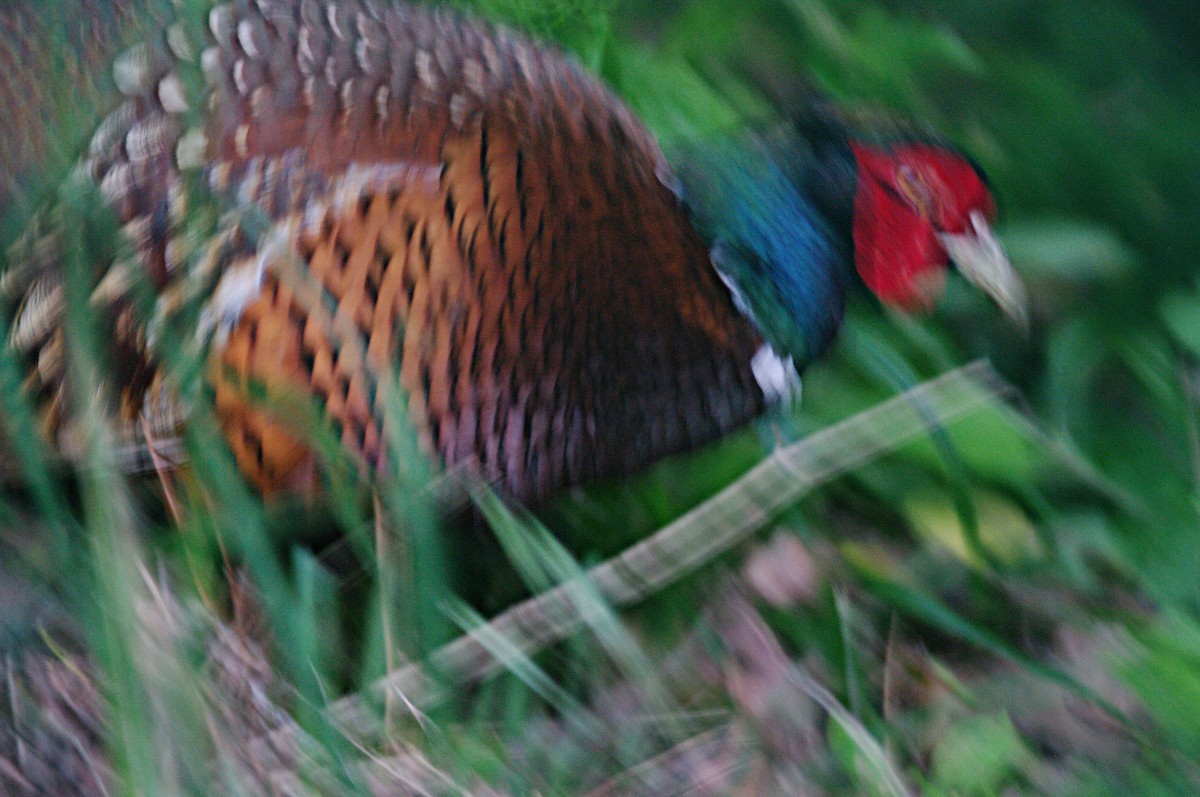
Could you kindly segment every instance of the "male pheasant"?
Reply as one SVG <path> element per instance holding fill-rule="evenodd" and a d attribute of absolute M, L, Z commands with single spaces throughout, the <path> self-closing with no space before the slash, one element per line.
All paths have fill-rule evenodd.
<path fill-rule="evenodd" d="M 109 203 L 136 255 L 97 275 L 92 302 L 113 312 L 116 412 L 129 428 L 166 436 L 183 415 L 172 410 L 174 388 L 157 364 L 156 328 L 199 296 L 195 339 L 207 347 L 211 395 L 224 433 L 246 478 L 267 492 L 313 486 L 313 457 L 299 423 L 254 397 L 262 391 L 314 398 L 345 446 L 368 472 L 388 466 L 388 395 L 399 384 L 424 445 L 447 466 L 466 466 L 516 498 L 535 502 L 563 486 L 636 470 L 663 456 L 701 445 L 751 420 L 793 390 L 797 372 L 826 349 L 840 325 L 845 293 L 857 276 L 885 302 L 908 308 L 930 303 L 951 257 L 1009 310 L 1019 306 L 1020 287 L 987 226 L 995 206 L 981 175 L 967 158 L 940 142 L 899 129 L 861 130 L 818 102 L 776 132 L 696 147 L 674 171 L 649 133 L 617 98 L 567 57 L 515 34 L 444 10 L 365 0 L 238 0 L 211 10 L 202 47 L 178 24 L 118 60 L 114 74 L 125 101 L 99 126 L 79 171 Z M 10 343 L 31 362 L 29 388 L 39 397 L 49 436 L 69 448 L 74 410 L 65 382 L 64 287 L 53 237 L 31 233 L 0 285 L 14 301 Z M 187 211 L 198 203 L 195 177 L 226 211 L 212 233 L 197 239 Z M 159 297 L 151 319 L 135 311 L 128 288 L 141 280 Z M 203 100 L 188 89 L 190 75 L 203 75 Z"/>

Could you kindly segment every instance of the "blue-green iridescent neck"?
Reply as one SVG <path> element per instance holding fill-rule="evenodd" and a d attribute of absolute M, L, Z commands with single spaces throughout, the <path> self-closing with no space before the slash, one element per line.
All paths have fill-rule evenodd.
<path fill-rule="evenodd" d="M 846 153 L 847 163 L 822 163 L 803 139 L 726 142 L 692 150 L 679 168 L 682 190 L 697 228 L 711 244 L 714 263 L 730 286 L 741 309 L 750 316 L 768 343 L 779 353 L 790 356 L 799 370 L 828 348 L 840 326 L 849 276 L 848 200 L 844 219 L 838 201 L 830 202 L 829 177 L 842 177 L 846 169 L 853 170 Z M 830 159 L 823 151 L 821 161 Z"/>

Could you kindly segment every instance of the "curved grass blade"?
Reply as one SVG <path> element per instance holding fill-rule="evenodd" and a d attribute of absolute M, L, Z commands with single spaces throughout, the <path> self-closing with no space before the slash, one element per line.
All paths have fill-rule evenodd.
<path fill-rule="evenodd" d="M 1009 390 L 986 362 L 977 362 L 941 376 L 788 447 L 779 450 L 713 498 L 616 557 L 587 571 L 599 595 L 614 607 L 630 606 L 699 568 L 765 526 L 778 513 L 821 484 L 927 432 L 934 424 L 943 425 L 994 402 Z M 476 635 L 462 637 L 434 652 L 425 666 L 413 662 L 372 685 L 370 699 L 350 695 L 329 707 L 334 721 L 351 734 L 371 736 L 380 728 L 371 704 L 380 705 L 388 692 L 397 693 L 421 709 L 445 700 L 452 692 L 429 675 L 430 670 L 453 682 L 473 682 L 492 676 L 505 667 L 478 639 Z M 489 633 L 508 639 L 512 650 L 528 654 L 554 643 L 580 628 L 583 621 L 568 585 L 560 585 L 505 611 L 490 623 Z"/>

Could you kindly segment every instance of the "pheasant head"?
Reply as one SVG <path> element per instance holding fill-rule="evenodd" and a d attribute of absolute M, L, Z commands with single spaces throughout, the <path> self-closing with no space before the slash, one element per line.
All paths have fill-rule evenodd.
<path fill-rule="evenodd" d="M 1025 290 L 989 226 L 996 218 L 996 203 L 982 172 L 972 160 L 947 143 L 908 132 L 884 135 L 876 128 L 857 128 L 823 113 L 821 124 L 796 124 L 758 138 L 696 148 L 685 157 L 681 172 L 684 194 L 697 227 L 712 241 L 714 261 L 743 311 L 748 314 L 775 351 L 801 368 L 825 351 L 840 327 L 846 290 L 859 281 L 885 304 L 907 312 L 931 309 L 944 289 L 946 272 L 953 265 L 1020 323 L 1024 322 Z"/>

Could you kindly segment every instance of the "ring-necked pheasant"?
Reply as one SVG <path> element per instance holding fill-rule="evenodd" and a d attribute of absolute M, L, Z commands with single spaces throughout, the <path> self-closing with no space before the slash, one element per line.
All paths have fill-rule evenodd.
<path fill-rule="evenodd" d="M 372 469 L 385 462 L 384 393 L 398 380 L 423 441 L 448 466 L 466 463 L 516 497 L 534 501 L 565 485 L 635 470 L 660 457 L 699 445 L 743 424 L 792 391 L 798 371 L 827 348 L 841 321 L 845 291 L 857 276 L 884 301 L 907 308 L 931 302 L 950 259 L 1010 310 L 1019 307 L 1020 287 L 987 226 L 995 204 L 971 161 L 942 143 L 900 130 L 861 130 L 818 103 L 773 133 L 697 147 L 675 172 L 647 131 L 608 90 L 569 59 L 512 33 L 441 10 L 363 0 L 240 0 L 212 10 L 201 47 L 178 24 L 117 61 L 114 77 L 125 99 L 96 132 L 80 172 L 99 187 L 137 253 L 98 276 L 92 302 L 113 312 L 119 417 L 132 428 L 171 432 L 171 388 L 157 367 L 153 327 L 196 296 L 204 297 L 195 336 L 210 348 L 212 394 L 223 430 L 246 477 L 266 491 L 303 486 L 312 480 L 311 454 L 294 426 L 256 405 L 249 384 L 314 397 L 351 451 Z M 17 302 L 9 342 L 27 357 L 50 437 L 69 444 L 72 412 L 64 380 L 63 286 L 53 236 L 30 235 L 1 284 Z M 212 235 L 198 241 L 188 231 L 189 175 L 197 175 L 228 212 Z M 140 319 L 125 294 L 141 278 L 158 292 L 156 320 Z M 186 87 L 200 73 L 206 88 L 202 100 Z"/>

